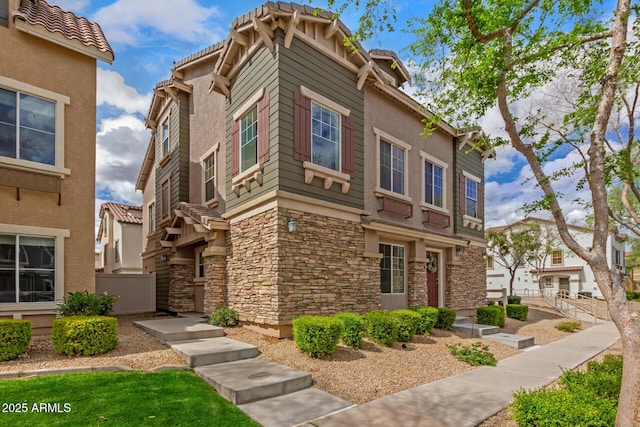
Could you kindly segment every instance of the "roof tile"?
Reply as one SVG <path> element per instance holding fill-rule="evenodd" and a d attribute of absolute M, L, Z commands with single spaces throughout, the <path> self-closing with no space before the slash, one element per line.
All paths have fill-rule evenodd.
<path fill-rule="evenodd" d="M 118 203 L 112 202 L 106 202 L 101 205 L 101 217 L 104 211 L 108 210 L 118 222 L 124 223 L 135 224 L 143 224 L 142 213 L 142 206 L 137 206 Z"/>

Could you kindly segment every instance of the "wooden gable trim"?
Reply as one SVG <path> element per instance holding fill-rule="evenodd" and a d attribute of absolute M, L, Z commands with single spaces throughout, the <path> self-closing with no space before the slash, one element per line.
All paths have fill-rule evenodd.
<path fill-rule="evenodd" d="M 274 50 L 273 38 L 274 34 L 270 27 L 269 27 L 263 22 L 259 20 L 255 17 L 252 18 L 253 28 L 255 29 L 262 40 L 272 54 Z"/>

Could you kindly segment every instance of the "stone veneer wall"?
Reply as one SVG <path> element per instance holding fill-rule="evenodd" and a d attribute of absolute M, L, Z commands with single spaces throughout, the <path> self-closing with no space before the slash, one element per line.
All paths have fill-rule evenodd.
<path fill-rule="evenodd" d="M 458 262 L 452 263 L 447 265 L 446 278 L 445 301 L 446 307 L 458 309 L 463 309 L 472 308 L 479 303 L 483 303 L 484 295 L 480 296 L 480 292 L 486 290 L 486 262 L 483 257 L 484 253 L 484 249 L 480 247 L 469 246 L 464 249 L 464 254 Z M 477 294 L 481 301 L 475 301 Z"/>
<path fill-rule="evenodd" d="M 364 257 L 364 231 L 359 223 L 298 211 L 275 208 L 231 224 L 229 253 L 227 257 L 228 295 L 228 305 L 237 311 L 241 320 L 260 324 L 289 326 L 295 317 L 305 314 L 332 314 L 342 311 L 363 312 L 380 307 L 379 268 L 379 259 Z M 291 234 L 288 230 L 289 218 L 296 222 L 297 232 Z"/>
<path fill-rule="evenodd" d="M 189 312 L 195 310 L 195 282 L 194 284 L 195 266 L 194 262 L 189 264 L 174 264 L 170 265 L 168 301 L 170 311 L 178 313 L 181 312 Z"/>
<path fill-rule="evenodd" d="M 226 257 L 218 255 L 204 256 L 205 272 L 206 280 L 204 286 L 204 313 L 207 315 L 215 310 L 227 307 L 228 302 L 227 295 Z"/>
<path fill-rule="evenodd" d="M 426 306 L 428 301 L 427 296 L 427 285 L 426 262 L 410 261 L 408 263 L 407 289 L 408 293 L 408 306 Z"/>

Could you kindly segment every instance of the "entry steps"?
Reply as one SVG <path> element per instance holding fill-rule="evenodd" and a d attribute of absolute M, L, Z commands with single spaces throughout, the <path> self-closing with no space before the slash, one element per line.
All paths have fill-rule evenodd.
<path fill-rule="evenodd" d="M 469 335 L 473 337 L 478 337 L 501 343 L 508 346 L 518 349 L 524 349 L 535 345 L 534 342 L 534 337 L 529 336 L 505 333 L 500 332 L 500 328 L 496 326 L 471 323 L 471 318 L 462 316 L 457 318 L 451 328 L 455 331 Z"/>
<path fill-rule="evenodd" d="M 224 337 L 224 329 L 206 323 L 205 319 L 191 317 L 141 321 L 133 322 L 138 326 L 171 347 L 175 352 L 184 358 L 194 371 L 223 397 L 235 404 L 244 412 L 265 427 L 292 426 L 353 406 L 351 403 L 318 389 L 313 388 L 313 377 L 308 373 L 258 358 L 259 351 L 256 346 L 240 342 Z"/>

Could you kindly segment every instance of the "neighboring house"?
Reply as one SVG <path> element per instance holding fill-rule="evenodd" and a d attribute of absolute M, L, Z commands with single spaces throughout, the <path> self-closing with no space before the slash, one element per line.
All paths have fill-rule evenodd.
<path fill-rule="evenodd" d="M 94 232 L 96 85 L 96 59 L 112 63 L 113 53 L 99 26 L 40 0 L 34 1 L 0 0 L 0 133 L 0 264 L 0 318 L 22 317 L 32 320 L 34 327 L 50 327 L 59 301 L 69 292 L 83 290 L 94 291 Z"/>
<path fill-rule="evenodd" d="M 522 220 L 506 226 L 488 229 L 485 231 L 514 230 L 528 228 L 536 228 L 544 231 L 542 235 L 548 236 L 547 241 L 552 242 L 544 262 L 539 265 L 532 263 L 522 263 L 516 270 L 513 288 L 516 295 L 536 295 L 541 291 L 563 291 L 576 294 L 580 292 L 590 294 L 595 297 L 602 296 L 594 277 L 592 270 L 584 260 L 576 255 L 564 245 L 558 234 L 555 222 L 543 219 L 528 217 Z M 498 262 L 492 253 L 488 250 L 487 257 L 487 289 L 509 288 L 510 275 L 508 270 Z M 617 268 L 624 271 L 625 235 L 612 230 L 607 237 L 607 259 L 611 268 Z M 592 229 L 568 224 L 569 232 L 580 245 L 586 248 L 590 247 L 593 237 Z"/>
<path fill-rule="evenodd" d="M 458 130 L 442 122 L 428 138 L 421 137 L 429 112 L 399 88 L 410 76 L 394 52 L 343 46 L 349 30 L 329 13 L 293 3 L 268 3 L 234 20 L 228 38 L 174 64 L 169 80 L 157 83 L 146 122 L 153 134 L 135 187 L 143 192 L 145 232 L 143 257 L 144 271 L 157 273 L 157 308 L 174 312 L 209 311 L 223 307 L 235 308 L 244 324 L 275 336 L 290 335 L 292 319 L 300 315 L 401 308 L 413 305 L 470 307 L 475 293 L 485 288 L 483 212 L 484 160 L 494 153 L 481 149 L 477 139 L 485 137 L 479 128 Z"/>
<path fill-rule="evenodd" d="M 100 267 L 98 271 L 104 273 L 142 273 L 142 260 L 140 255 L 142 251 L 142 235 L 143 223 L 142 206 L 134 206 L 111 202 L 106 202 L 101 205 L 100 214 L 100 224 L 96 240 L 100 242 Z"/>

